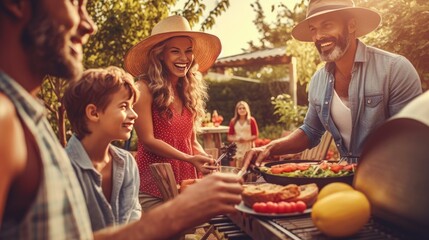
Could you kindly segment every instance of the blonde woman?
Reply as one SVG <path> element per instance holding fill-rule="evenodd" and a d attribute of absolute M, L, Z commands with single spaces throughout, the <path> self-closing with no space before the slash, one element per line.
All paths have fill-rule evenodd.
<path fill-rule="evenodd" d="M 244 101 L 239 101 L 236 105 L 234 115 L 230 122 L 228 135 L 227 137 L 228 141 L 236 143 L 237 147 L 237 151 L 235 156 L 236 166 L 238 167 L 242 167 L 242 161 L 245 153 L 253 147 L 254 147 L 254 142 L 258 136 L 258 128 L 256 120 L 252 117 L 248 103 Z"/>
<path fill-rule="evenodd" d="M 206 85 L 197 70 L 206 71 L 214 62 L 220 53 L 221 47 L 220 40 L 215 36 L 200 32 L 191 31 L 188 21 L 180 16 L 171 16 L 158 23 L 154 28 L 150 37 L 146 38 L 131 49 L 125 57 L 125 69 L 138 78 L 137 86 L 141 93 L 141 97 L 135 105 L 135 109 L 140 118 L 134 125 L 138 136 L 138 150 L 136 158 L 139 169 L 141 182 L 140 187 L 142 210 L 147 210 L 163 202 L 161 195 L 150 172 L 149 165 L 155 163 L 171 163 L 176 180 L 179 185 L 184 179 L 197 179 L 197 171 L 205 174 L 214 168 L 210 167 L 214 160 L 206 154 L 196 139 L 196 130 L 204 114 L 205 102 L 207 98 Z"/>

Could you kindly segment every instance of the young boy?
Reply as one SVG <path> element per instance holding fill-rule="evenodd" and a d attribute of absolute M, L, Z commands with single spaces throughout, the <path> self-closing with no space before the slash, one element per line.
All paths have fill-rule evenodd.
<path fill-rule="evenodd" d="M 139 182 L 138 169 L 134 159 L 130 153 L 111 144 L 115 140 L 125 140 L 129 138 L 137 115 L 132 108 L 138 97 L 138 92 L 134 86 L 132 76 L 119 68 L 111 66 L 104 69 L 92 69 L 85 71 L 81 79 L 70 83 L 64 94 L 64 103 L 74 134 L 68 142 L 66 149 L 83 191 L 85 197 L 93 231 L 99 230 L 108 226 L 122 224 L 139 219 L 141 215 L 141 207 L 138 200 Z"/>

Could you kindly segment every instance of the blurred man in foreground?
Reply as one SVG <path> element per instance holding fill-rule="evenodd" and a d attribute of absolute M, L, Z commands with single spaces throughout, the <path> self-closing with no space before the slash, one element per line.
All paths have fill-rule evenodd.
<path fill-rule="evenodd" d="M 0 140 L 0 239 L 166 239 L 190 227 L 203 222 L 218 214 L 235 211 L 234 204 L 238 204 L 241 200 L 240 194 L 242 190 L 240 178 L 232 175 L 213 174 L 203 179 L 200 183 L 189 187 L 185 193 L 153 210 L 143 215 L 139 221 L 113 228 L 107 228 L 93 235 L 83 195 L 68 158 L 64 150 L 57 140 L 44 114 L 44 106 L 35 98 L 45 75 L 50 75 L 67 79 L 76 79 L 82 74 L 82 45 L 96 29 L 86 10 L 86 0 L 20 0 L 14 1 L 0 0 L 0 127 L 2 136 Z"/>

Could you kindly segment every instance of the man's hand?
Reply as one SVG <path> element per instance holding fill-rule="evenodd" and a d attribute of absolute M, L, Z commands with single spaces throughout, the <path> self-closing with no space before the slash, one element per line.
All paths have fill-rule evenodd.
<path fill-rule="evenodd" d="M 170 239 L 185 230 L 196 226 L 203 223 L 220 214 L 232 213 L 236 211 L 235 206 L 241 202 L 241 194 L 243 190 L 242 184 L 243 182 L 242 178 L 234 174 L 222 173 L 215 173 L 207 176 L 196 183 L 191 185 L 182 193 L 173 199 L 166 202 L 142 214 L 141 220 L 132 222 L 132 223 L 110 228 L 105 228 L 95 234 L 94 239 L 113 239 L 117 240 L 128 239 Z"/>
<path fill-rule="evenodd" d="M 243 165 L 242 169 L 245 170 L 247 170 L 248 166 L 253 162 L 254 162 L 256 166 L 260 166 L 260 165 L 262 161 L 270 156 L 270 153 L 271 145 L 266 145 L 264 146 L 259 147 L 255 148 L 250 149 L 252 150 L 247 151 L 243 159 Z"/>
<path fill-rule="evenodd" d="M 236 211 L 234 206 L 240 203 L 242 199 L 241 194 L 243 190 L 242 184 L 243 182 L 242 178 L 234 174 L 217 172 L 204 177 L 199 181 L 187 187 L 187 189 L 177 197 L 177 202 L 186 202 L 181 205 L 184 211 L 188 209 L 189 211 L 186 218 L 190 218 L 191 214 L 195 225 L 220 214 L 231 213 Z M 181 217 L 176 219 L 182 219 Z"/>

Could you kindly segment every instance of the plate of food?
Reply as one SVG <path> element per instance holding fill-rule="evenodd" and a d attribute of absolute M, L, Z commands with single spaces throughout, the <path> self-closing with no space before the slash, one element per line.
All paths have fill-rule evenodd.
<path fill-rule="evenodd" d="M 304 214 L 311 212 L 311 207 L 317 199 L 318 191 L 317 185 L 313 183 L 302 185 L 290 184 L 285 186 L 269 183 L 263 183 L 259 184 L 245 184 L 242 196 L 243 201 L 239 205 L 235 205 L 237 210 L 250 214 L 262 216 L 274 216 L 278 217 L 283 216 L 292 216 Z"/>
<path fill-rule="evenodd" d="M 302 212 L 281 213 L 271 213 L 261 212 L 257 212 L 245 205 L 244 202 L 239 203 L 241 204 L 235 206 L 235 207 L 238 211 L 253 215 L 259 216 L 270 217 L 283 217 L 300 215 L 304 214 L 311 213 L 311 208 L 308 208 Z"/>

